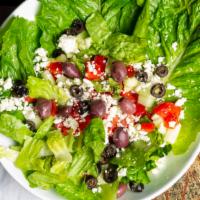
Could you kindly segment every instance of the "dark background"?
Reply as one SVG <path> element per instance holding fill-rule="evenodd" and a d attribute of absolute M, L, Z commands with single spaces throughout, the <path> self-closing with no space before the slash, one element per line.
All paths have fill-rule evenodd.
<path fill-rule="evenodd" d="M 0 0 L 0 24 L 4 21 L 9 14 L 22 2 L 24 1 L 22 0 Z"/>

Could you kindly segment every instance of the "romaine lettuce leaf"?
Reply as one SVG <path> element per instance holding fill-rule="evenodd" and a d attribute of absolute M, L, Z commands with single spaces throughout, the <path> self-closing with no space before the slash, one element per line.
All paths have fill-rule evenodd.
<path fill-rule="evenodd" d="M 30 76 L 27 81 L 27 87 L 29 91 L 29 96 L 33 98 L 44 98 L 50 100 L 57 100 L 58 104 L 65 104 L 68 98 L 66 94 L 63 89 L 59 88 L 55 85 L 50 82 L 49 80 L 45 80 L 35 77 Z"/>
<path fill-rule="evenodd" d="M 22 121 L 18 119 L 14 116 L 6 113 L 2 113 L 1 115 L 0 113 L 0 133 L 1 133 L 19 143 L 22 144 L 25 138 L 25 136 L 31 136 L 33 134 L 32 131 L 29 130 L 26 125 L 22 123 Z"/>
<path fill-rule="evenodd" d="M 43 139 L 51 129 L 53 125 L 54 119 L 54 117 L 50 116 L 52 117 L 47 118 L 40 126 L 36 133 L 35 132 L 34 138 L 41 139 Z"/>
<path fill-rule="evenodd" d="M 105 132 L 103 122 L 100 118 L 93 118 L 90 123 L 83 133 L 84 137 L 83 139 L 85 148 L 86 147 L 90 147 L 93 150 L 94 154 L 95 162 L 98 162 L 100 159 L 102 153 L 105 146 Z"/>
<path fill-rule="evenodd" d="M 17 157 L 19 152 L 14 150 L 0 145 L 0 159 L 3 158 L 7 158 L 11 160 L 13 163 L 15 161 Z"/>
<path fill-rule="evenodd" d="M 42 140 L 34 139 L 31 137 L 27 137 L 21 150 L 18 157 L 17 158 L 15 163 L 18 168 L 25 172 L 29 170 L 44 170 L 44 168 L 45 160 L 41 159 L 41 152 L 42 150 L 45 146 L 45 142 Z"/>
<path fill-rule="evenodd" d="M 47 50 L 50 54 L 55 48 L 56 42 L 58 38 L 58 37 L 64 30 L 70 26 L 73 20 L 77 18 L 77 16 L 73 9 L 71 7 L 71 3 L 73 3 L 69 0 L 40 0 L 41 4 L 41 9 L 39 14 L 37 17 L 37 21 L 38 25 L 43 32 L 42 33 L 42 37 L 40 38 L 40 42 L 41 46 Z"/>
<path fill-rule="evenodd" d="M 18 79 L 26 80 L 27 76 L 31 75 L 35 75 L 33 64 L 34 51 L 38 47 L 39 43 L 38 41 L 39 39 L 39 32 L 36 23 L 28 21 L 23 18 L 17 17 L 15 18 L 14 18 L 11 24 L 5 33 L 2 38 L 2 48 L 0 52 L 0 77 L 10 77 L 15 80 Z"/>
<path fill-rule="evenodd" d="M 56 159 L 60 161 L 67 161 L 69 164 L 72 160 L 72 156 L 69 151 L 66 144 L 65 140 L 60 131 L 56 130 L 48 133 L 48 135 L 47 144 L 49 148 L 53 153 Z"/>

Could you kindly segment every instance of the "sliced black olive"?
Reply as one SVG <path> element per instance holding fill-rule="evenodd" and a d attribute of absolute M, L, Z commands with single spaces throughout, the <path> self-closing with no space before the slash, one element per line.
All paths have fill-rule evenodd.
<path fill-rule="evenodd" d="M 87 184 L 88 189 L 92 189 L 97 187 L 97 179 L 91 175 L 86 175 L 85 180 L 86 186 Z"/>
<path fill-rule="evenodd" d="M 26 120 L 26 122 L 25 122 L 28 126 L 31 131 L 36 132 L 37 128 L 36 130 L 36 126 L 34 122 L 30 120 Z"/>
<path fill-rule="evenodd" d="M 52 57 L 55 58 L 56 58 L 61 55 L 65 53 L 61 50 L 63 49 L 55 49 L 52 54 Z"/>
<path fill-rule="evenodd" d="M 86 100 L 85 101 L 81 101 L 80 104 L 79 114 L 83 115 L 85 113 L 89 111 L 90 107 L 90 101 Z"/>
<path fill-rule="evenodd" d="M 118 176 L 117 167 L 116 165 L 109 165 L 107 169 L 104 171 L 103 175 L 103 179 L 108 183 L 112 183 L 117 180 Z"/>
<path fill-rule="evenodd" d="M 141 82 L 142 82 L 146 83 L 148 79 L 148 75 L 145 71 L 141 70 L 142 71 L 137 71 L 135 75 L 137 80 Z"/>
<path fill-rule="evenodd" d="M 167 67 L 164 65 L 162 65 L 156 68 L 154 73 L 160 77 L 162 78 L 167 76 L 169 71 Z"/>
<path fill-rule="evenodd" d="M 103 152 L 102 156 L 107 159 L 108 159 L 112 158 L 116 156 L 117 152 L 115 145 L 111 144 L 110 144 L 106 146 Z"/>
<path fill-rule="evenodd" d="M 142 183 L 138 183 L 138 184 L 133 181 L 131 181 L 130 183 L 129 181 L 129 186 L 131 191 L 134 192 L 142 192 L 144 189 L 144 185 Z"/>
<path fill-rule="evenodd" d="M 80 86 L 76 85 L 72 85 L 70 88 L 70 93 L 73 97 L 78 98 L 82 96 L 83 94 L 83 90 Z"/>
<path fill-rule="evenodd" d="M 151 95 L 157 98 L 161 98 L 165 95 L 166 91 L 164 84 L 160 83 L 153 85 L 150 92 L 151 92 Z"/>
<path fill-rule="evenodd" d="M 20 97 L 24 96 L 28 94 L 28 90 L 23 82 L 24 81 L 19 80 L 17 81 L 16 81 L 12 89 L 12 92 L 14 96 Z"/>
<path fill-rule="evenodd" d="M 74 31 L 77 35 L 78 34 L 84 31 L 85 27 L 83 22 L 81 20 L 77 19 L 75 19 L 72 23 L 71 27 Z"/>

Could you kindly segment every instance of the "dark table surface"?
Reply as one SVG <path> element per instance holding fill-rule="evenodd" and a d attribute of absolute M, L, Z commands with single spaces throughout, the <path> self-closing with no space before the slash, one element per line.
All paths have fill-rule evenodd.
<path fill-rule="evenodd" d="M 184 177 L 171 188 L 168 191 L 157 198 L 154 200 L 200 200 L 200 155 L 196 160 L 196 161 Z M 6 0 L 0 0 L 0 25 L 6 18 L 22 1 L 18 0 L 17 0 L 13 3 L 12 1 Z"/>

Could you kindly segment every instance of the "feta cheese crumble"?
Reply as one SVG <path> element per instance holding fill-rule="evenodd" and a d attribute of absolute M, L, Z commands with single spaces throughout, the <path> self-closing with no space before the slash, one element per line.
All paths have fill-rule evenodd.
<path fill-rule="evenodd" d="M 77 38 L 77 37 L 69 35 L 71 36 L 69 36 L 65 34 L 63 35 L 59 38 L 58 47 L 62 49 L 66 54 L 74 53 L 78 53 L 79 52 Z"/>
<path fill-rule="evenodd" d="M 174 51 L 176 51 L 178 47 L 178 43 L 177 42 L 173 42 L 175 43 L 172 43 L 172 47 Z"/>

